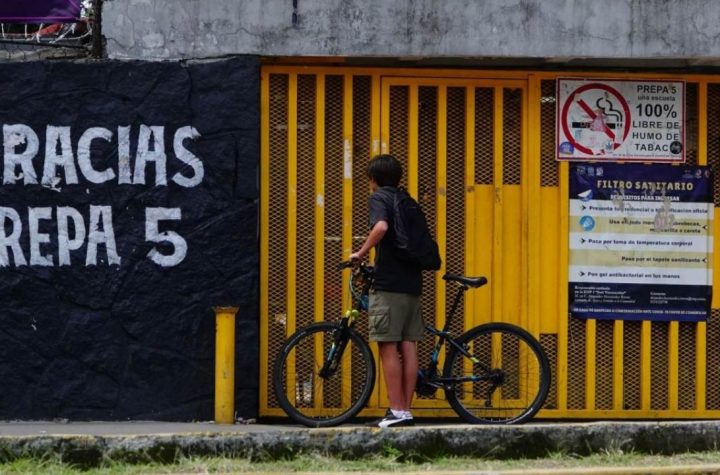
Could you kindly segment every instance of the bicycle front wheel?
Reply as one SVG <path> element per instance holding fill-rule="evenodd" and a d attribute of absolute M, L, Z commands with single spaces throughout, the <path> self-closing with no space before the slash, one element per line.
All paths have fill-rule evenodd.
<path fill-rule="evenodd" d="M 375 379 L 375 364 L 369 345 L 352 329 L 341 330 L 338 324 L 322 323 L 312 324 L 298 331 L 287 340 L 277 357 L 273 374 L 274 392 L 279 404 L 292 420 L 309 427 L 328 427 L 345 423 L 357 414 L 366 405 L 372 391 Z"/>
<path fill-rule="evenodd" d="M 506 323 L 489 323 L 474 328 L 459 337 L 456 342 L 470 354 L 465 355 L 455 347 L 451 347 L 444 369 L 444 376 L 451 386 L 447 391 L 447 398 L 453 409 L 468 422 L 478 424 L 510 424 L 524 422 L 533 417 L 544 403 L 550 384 L 550 370 L 547 358 L 542 348 L 535 338 L 523 329 Z"/>

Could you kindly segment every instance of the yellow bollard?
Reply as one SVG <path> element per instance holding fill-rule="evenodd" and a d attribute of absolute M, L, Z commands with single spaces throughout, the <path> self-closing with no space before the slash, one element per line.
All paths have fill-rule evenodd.
<path fill-rule="evenodd" d="M 215 367 L 215 423 L 220 424 L 234 424 L 235 370 L 235 317 L 239 307 L 214 307 L 216 318 L 216 344 Z"/>

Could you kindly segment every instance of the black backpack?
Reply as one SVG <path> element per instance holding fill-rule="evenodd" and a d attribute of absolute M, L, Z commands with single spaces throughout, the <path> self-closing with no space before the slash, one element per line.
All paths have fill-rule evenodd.
<path fill-rule="evenodd" d="M 439 270 L 441 266 L 441 260 L 438 246 L 430 233 L 425 216 L 418 202 L 409 195 L 405 189 L 399 187 L 393 196 L 393 218 L 392 223 L 394 234 L 396 256 L 401 260 L 415 264 L 422 270 Z"/>

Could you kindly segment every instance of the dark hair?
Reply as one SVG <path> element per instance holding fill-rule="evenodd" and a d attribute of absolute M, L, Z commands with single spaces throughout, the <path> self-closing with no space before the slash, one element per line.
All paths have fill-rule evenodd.
<path fill-rule="evenodd" d="M 367 167 L 367 176 L 372 179 L 380 186 L 387 186 L 398 187 L 403 174 L 403 169 L 401 164 L 394 156 L 387 154 L 382 154 L 372 158 Z"/>

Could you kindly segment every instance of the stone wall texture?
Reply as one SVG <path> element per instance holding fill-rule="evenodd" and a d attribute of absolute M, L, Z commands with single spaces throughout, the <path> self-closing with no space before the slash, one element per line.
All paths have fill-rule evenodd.
<path fill-rule="evenodd" d="M 4 384 L 0 395 L 0 419 L 171 420 L 209 420 L 213 418 L 215 322 L 212 306 L 237 306 L 237 413 L 244 418 L 257 416 L 258 368 L 258 304 L 257 178 L 259 150 L 259 64 L 256 58 L 238 57 L 226 60 L 197 62 L 49 62 L 0 64 L 0 114 L 3 118 L 3 182 L 0 188 L 0 270 L 0 297 L 5 304 L 0 314 L 0 369 Z M 106 129 L 106 137 L 88 141 L 94 127 Z M 155 213 L 162 217 L 153 231 Z M 129 157 L 129 169 L 120 165 Z M 100 178 L 91 171 L 107 173 Z"/>
<path fill-rule="evenodd" d="M 107 49 L 110 57 L 155 59 L 205 57 L 229 54 L 255 54 L 269 56 L 493 57 L 560 58 L 699 58 L 718 59 L 720 48 L 720 4 L 713 0 L 465 0 L 343 0 L 215 0 L 206 2 L 195 0 L 105 0 L 103 32 L 107 39 Z"/>

